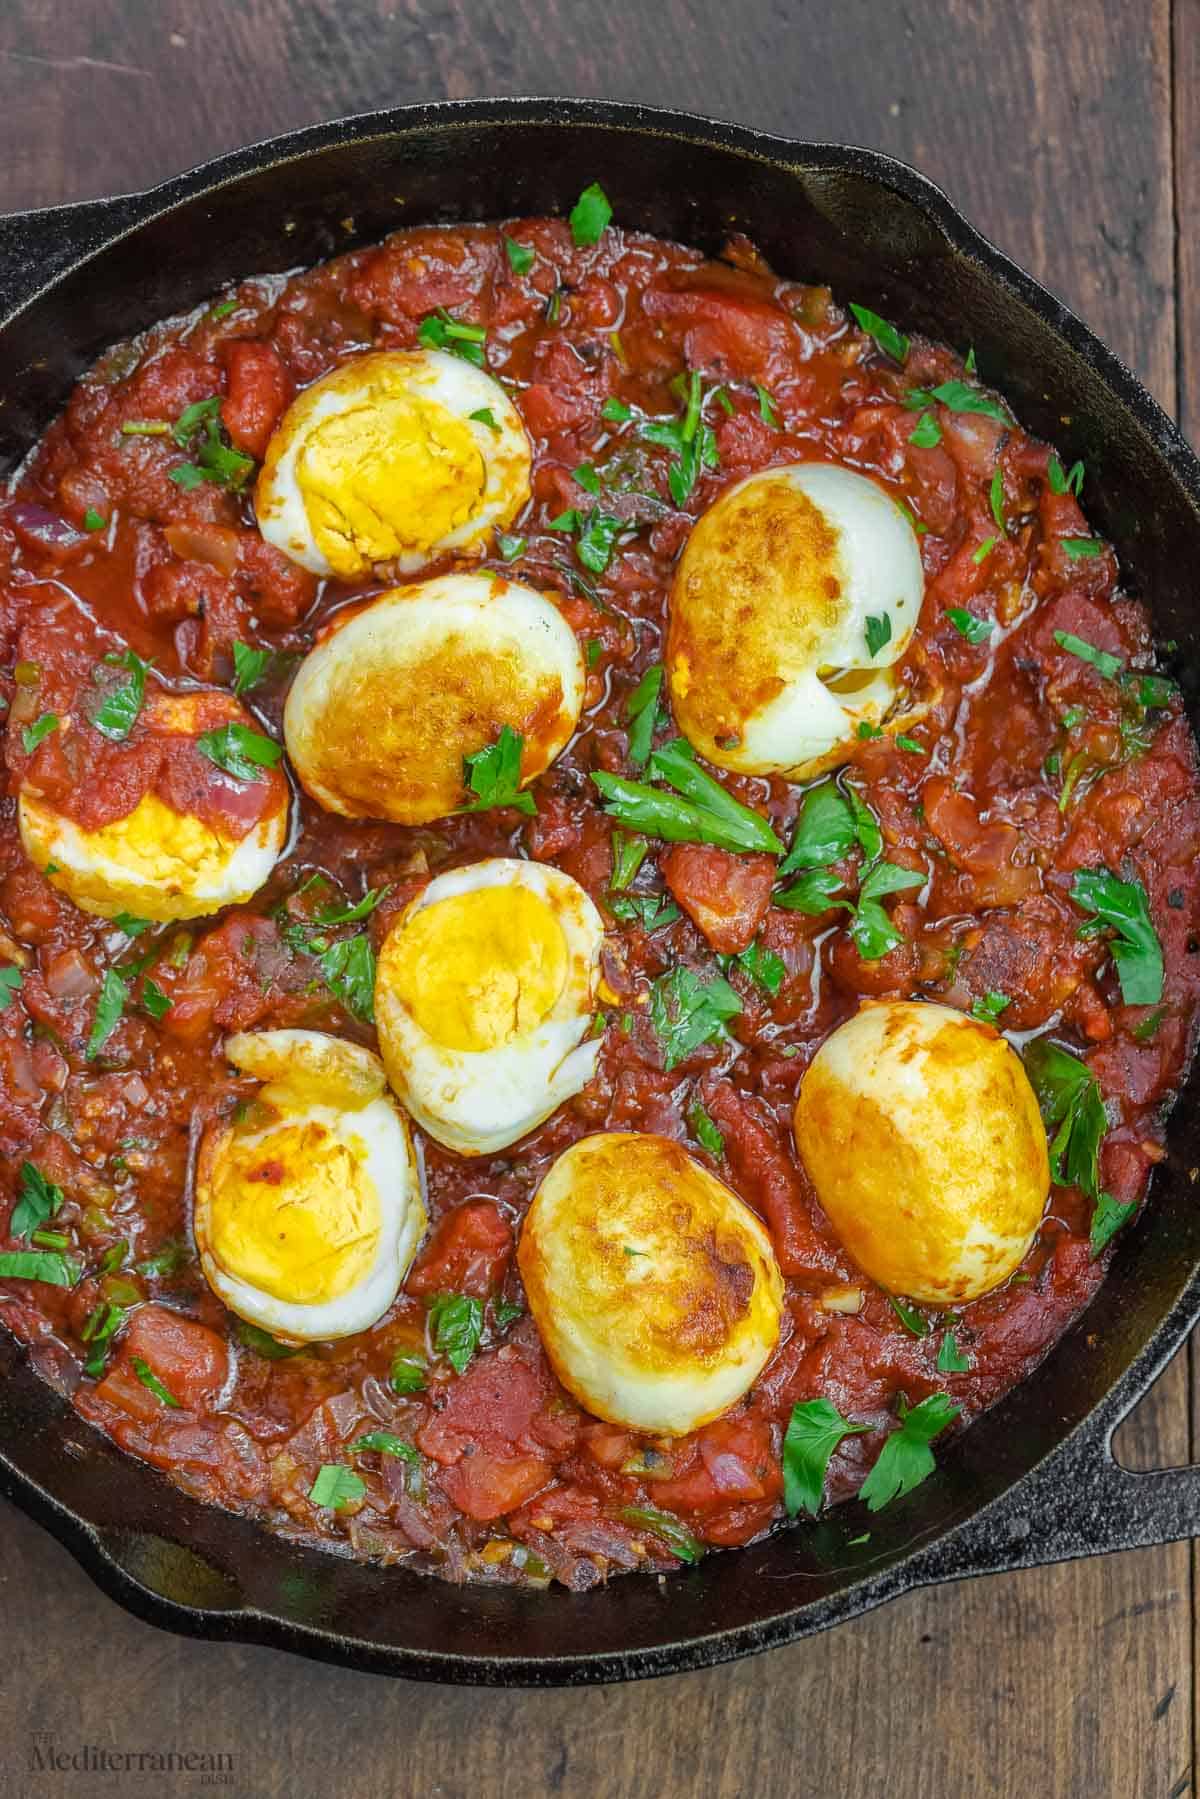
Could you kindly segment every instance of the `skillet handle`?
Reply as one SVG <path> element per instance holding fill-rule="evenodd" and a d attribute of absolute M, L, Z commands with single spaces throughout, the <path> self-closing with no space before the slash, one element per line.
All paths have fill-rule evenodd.
<path fill-rule="evenodd" d="M 0 215 L 0 323 L 21 308 L 50 282 L 98 248 L 102 243 L 138 222 L 144 212 L 145 196 L 136 194 L 73 203 L 25 212 Z"/>

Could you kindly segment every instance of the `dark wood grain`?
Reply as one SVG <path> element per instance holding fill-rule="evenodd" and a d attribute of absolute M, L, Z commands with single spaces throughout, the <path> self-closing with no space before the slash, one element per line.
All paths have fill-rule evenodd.
<path fill-rule="evenodd" d="M 1165 401 L 1200 426 L 1200 355 L 1188 325 L 1197 315 L 1200 249 L 1183 229 L 1200 199 L 1200 56 L 1190 0 L 1178 0 L 1173 44 L 1167 0 L 1126 10 L 1107 0 L 1037 0 L 1016 9 L 979 0 L 810 0 L 609 0 L 423 0 L 255 0 L 198 7 L 193 0 L 5 0 L 0 10 L 0 209 L 139 187 L 216 151 L 299 123 L 406 100 L 487 92 L 604 94 L 669 102 L 802 136 L 869 142 L 920 164 L 1000 243 L 1078 308 Z M 32 1731 L 49 1730 L 60 1745 L 210 1749 L 235 1757 L 230 1793 L 264 1798 L 322 1793 L 486 1799 L 554 1793 L 620 1799 L 766 1799 L 887 1793 L 891 1799 L 976 1795 L 1178 1796 L 1193 1790 L 1193 1580 L 1190 1552 L 1182 1546 L 920 1593 L 829 1635 L 749 1663 L 656 1683 L 584 1693 L 506 1694 L 409 1687 L 297 1662 L 266 1650 L 177 1641 L 131 1619 L 101 1597 L 60 1548 L 13 1511 L 0 1511 L 0 1606 L 9 1652 L 0 1664 L 0 1789 L 20 1795 L 92 1791 L 85 1777 L 28 1772 Z M 1188 1367 L 1181 1356 L 1123 1434 L 1122 1453 L 1135 1465 L 1182 1463 L 1190 1457 Z M 148 1791 L 145 1779 L 96 1780 L 95 1791 Z"/>

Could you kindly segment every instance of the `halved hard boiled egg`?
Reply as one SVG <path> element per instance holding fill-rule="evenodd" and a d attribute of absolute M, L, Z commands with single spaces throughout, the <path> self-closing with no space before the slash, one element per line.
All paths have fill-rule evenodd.
<path fill-rule="evenodd" d="M 591 1079 L 601 1045 L 597 1036 L 589 1040 L 603 931 L 601 916 L 578 882 L 550 865 L 497 857 L 437 876 L 394 922 L 378 958 L 375 997 L 376 1025 L 389 1080 L 414 1119 L 437 1141 L 465 1155 L 493 1153 L 529 1133 Z"/>
<path fill-rule="evenodd" d="M 823 1207 L 844 1246 L 867 1274 L 890 1292 L 933 1305 L 956 1305 L 977 1297 L 1007 1279 L 1022 1262 L 1042 1217 L 1050 1188 L 1046 1137 L 1036 1098 L 1018 1055 L 994 1029 L 948 1007 L 915 1001 L 868 1002 L 825 1041 L 803 1077 L 795 1110 L 796 1145 Z"/>
<path fill-rule="evenodd" d="M 679 1437 L 722 1414 L 749 1389 L 777 1344 L 784 1285 L 767 1232 L 753 1211 L 674 1141 L 657 1135 L 613 1133 L 582 1138 L 556 1160 L 534 1197 L 523 1227 L 517 1258 L 534 1320 L 555 1373 L 575 1399 L 597 1417 L 629 1427 Z"/>
<path fill-rule="evenodd" d="M 287 700 L 284 724 L 288 752 L 302 784 L 324 808 L 348 817 L 377 817 L 415 825 L 451 814 L 471 797 L 465 785 L 464 759 L 498 743 L 505 726 L 520 738 L 520 785 L 527 785 L 551 764 L 572 736 L 582 707 L 586 675 L 577 638 L 550 597 L 499 575 L 457 573 L 387 592 L 357 612 L 337 620 L 302 663 Z"/>
<path fill-rule="evenodd" d="M 39 791 L 27 773 L 18 796 L 18 822 L 24 850 L 54 886 L 84 912 L 109 919 L 123 913 L 158 922 L 203 916 L 250 899 L 266 882 L 287 840 L 289 788 L 278 768 L 254 767 L 255 780 L 233 781 L 195 747 L 200 738 L 229 724 L 254 729 L 254 721 L 229 694 L 207 691 L 147 696 L 138 725 L 138 753 L 161 749 L 158 778 L 125 815 L 86 829 Z M 73 720 L 61 719 L 59 730 L 68 739 Z M 217 803 L 200 806 L 206 789 Z"/>
<path fill-rule="evenodd" d="M 303 391 L 288 408 L 270 441 L 254 494 L 261 535 L 292 559 L 318 575 L 354 579 L 382 565 L 406 573 L 442 554 L 481 552 L 491 532 L 508 524 L 530 497 L 531 450 L 521 417 L 502 386 L 484 371 L 453 355 L 433 350 L 371 352 L 350 359 Z"/>
<path fill-rule="evenodd" d="M 366 1330 L 386 1312 L 400 1288 L 427 1223 L 408 1125 L 389 1094 L 380 1058 L 363 1048 L 319 1032 L 286 1029 L 231 1036 L 224 1053 L 240 1072 L 264 1083 L 241 1115 L 211 1128 L 203 1140 L 196 1175 L 194 1227 L 203 1273 L 214 1292 L 235 1314 L 283 1339 L 301 1342 L 341 1338 Z"/>
<path fill-rule="evenodd" d="M 869 478 L 839 466 L 805 462 L 759 471 L 727 488 L 695 524 L 677 567 L 671 595 L 666 670 L 674 713 L 687 739 L 709 762 L 741 772 L 807 779 L 848 756 L 860 723 L 878 726 L 899 707 L 908 723 L 918 714 L 905 704 L 892 666 L 902 657 L 918 621 L 924 588 L 920 549 L 911 524 L 891 498 Z"/>

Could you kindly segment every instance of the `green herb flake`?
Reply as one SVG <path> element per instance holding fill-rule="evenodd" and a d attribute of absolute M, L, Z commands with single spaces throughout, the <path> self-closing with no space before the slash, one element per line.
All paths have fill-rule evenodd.
<path fill-rule="evenodd" d="M 939 1347 L 936 1363 L 937 1371 L 943 1373 L 956 1373 L 969 1371 L 971 1366 L 970 1357 L 960 1352 L 954 1332 L 947 1329 L 943 1334 Z"/>
<path fill-rule="evenodd" d="M 425 1390 L 425 1365 L 418 1356 L 402 1352 L 393 1358 L 389 1376 L 389 1381 L 393 1391 L 402 1396 Z"/>
<path fill-rule="evenodd" d="M 736 963 L 760 988 L 773 997 L 779 993 L 786 971 L 785 963 L 776 953 L 756 940 L 736 957 Z"/>
<path fill-rule="evenodd" d="M 1060 495 L 1071 491 L 1077 498 L 1081 493 L 1085 472 L 1083 461 L 1076 461 L 1068 472 L 1064 472 L 1062 464 L 1056 453 L 1051 452 L 1048 462 L 1047 471 L 1051 491 Z"/>
<path fill-rule="evenodd" d="M 682 418 L 670 419 L 653 418 L 642 420 L 639 434 L 645 441 L 673 452 L 673 459 L 668 468 L 668 486 L 676 508 L 683 508 L 691 494 L 703 469 L 712 469 L 718 467 L 719 457 L 714 433 L 702 418 L 703 393 L 700 373 L 693 370 L 687 380 L 685 412 Z"/>
<path fill-rule="evenodd" d="M 32 1162 L 26 1160 L 21 1163 L 19 1189 L 9 1224 L 10 1234 L 16 1238 L 28 1238 L 32 1231 L 57 1215 L 64 1202 L 63 1188 L 49 1180 Z"/>
<path fill-rule="evenodd" d="M 445 1293 L 435 1297 L 429 1307 L 428 1322 L 436 1354 L 446 1358 L 457 1374 L 462 1375 L 475 1354 L 483 1330 L 483 1301 L 471 1295 Z"/>
<path fill-rule="evenodd" d="M 60 720 L 55 713 L 45 712 L 37 719 L 34 724 L 23 729 L 21 735 L 23 748 L 26 754 L 32 755 L 44 740 L 59 728 Z"/>
<path fill-rule="evenodd" d="M 742 1011 L 741 999 L 727 981 L 718 976 L 705 980 L 689 968 L 678 966 L 656 980 L 651 989 L 650 1019 L 663 1050 L 665 1068 L 669 1072 L 705 1043 L 727 1035 L 726 1023 Z"/>
<path fill-rule="evenodd" d="M 1118 933 L 1111 947 L 1125 1005 L 1157 1005 L 1163 996 L 1164 968 L 1161 944 L 1149 912 L 1149 901 L 1144 885 L 1138 880 L 1122 881 L 1105 869 L 1076 871 L 1070 897 L 1082 909 Z"/>
<path fill-rule="evenodd" d="M 497 547 L 501 557 L 506 562 L 512 562 L 524 554 L 527 546 L 527 538 L 523 536 L 498 533 L 496 539 Z"/>
<path fill-rule="evenodd" d="M 231 722 L 202 734 L 196 739 L 196 748 L 212 763 L 234 779 L 244 783 L 258 783 L 264 779 L 262 770 L 275 768 L 284 751 L 280 744 L 260 732 L 236 722 Z"/>
<path fill-rule="evenodd" d="M 850 802 L 831 778 L 808 790 L 803 798 L 790 848 L 779 869 L 781 879 L 797 869 L 825 867 L 847 855 L 856 842 L 855 822 Z"/>
<path fill-rule="evenodd" d="M 6 1010 L 21 987 L 23 979 L 22 969 L 13 965 L 0 966 L 0 1012 Z"/>
<path fill-rule="evenodd" d="M 888 613 L 877 615 L 867 615 L 865 622 L 865 638 L 868 655 L 872 660 L 892 638 L 892 622 Z"/>
<path fill-rule="evenodd" d="M 925 756 L 929 754 L 928 749 L 913 738 L 903 734 L 898 734 L 894 740 L 897 747 L 909 753 Z"/>
<path fill-rule="evenodd" d="M 419 1471 L 422 1466 L 420 1454 L 413 1445 L 388 1431 L 376 1430 L 365 1434 L 347 1447 L 347 1454 L 356 1455 L 366 1452 L 375 1452 L 402 1460 Z"/>
<path fill-rule="evenodd" d="M 603 644 L 600 638 L 589 638 L 585 647 L 585 657 L 586 665 L 589 670 L 595 667 L 603 651 Z"/>
<path fill-rule="evenodd" d="M 373 1023 L 376 958 L 369 938 L 365 933 L 335 942 L 318 953 L 317 960 L 323 979 L 335 997 L 356 1017 L 366 1023 Z"/>
<path fill-rule="evenodd" d="M 641 769 L 649 758 L 664 673 L 662 665 L 654 664 L 644 672 L 625 703 L 625 716 L 630 726 L 627 756 L 630 764 Z"/>
<path fill-rule="evenodd" d="M 1070 561 L 1099 558 L 1103 553 L 1104 545 L 1099 541 L 1091 538 L 1073 537 L 1063 537 L 1058 541 Z"/>
<path fill-rule="evenodd" d="M 116 1027 L 124 1011 L 128 998 L 128 986 L 117 970 L 109 968 L 104 975 L 91 1029 L 85 1049 L 85 1060 L 93 1060 L 98 1055 Z"/>
<path fill-rule="evenodd" d="M 85 512 L 83 522 L 85 531 L 94 532 L 105 528 L 107 522 L 101 514 L 93 507 L 88 507 Z"/>
<path fill-rule="evenodd" d="M 1057 1184 L 1077 1187 L 1094 1202 L 1099 1196 L 1099 1149 L 1107 1130 L 1107 1117 L 1099 1084 L 1087 1065 L 1078 1057 L 1043 1037 L 1030 1042 L 1024 1053 L 1024 1063 L 1048 1129 L 1058 1128 L 1049 1146 L 1052 1175 Z"/>
<path fill-rule="evenodd" d="M 989 500 L 992 516 L 1001 532 L 1006 532 L 1007 528 L 1004 500 L 1004 482 L 1002 468 L 998 464 L 992 476 L 989 492 Z"/>
<path fill-rule="evenodd" d="M 1137 1209 L 1136 1200 L 1120 1204 L 1110 1193 L 1102 1192 L 1097 1196 L 1090 1227 L 1090 1243 L 1092 1259 L 1097 1259 L 1112 1238 L 1134 1215 Z"/>
<path fill-rule="evenodd" d="M 171 1008 L 172 1002 L 170 998 L 152 978 L 147 978 L 143 984 L 140 1003 L 144 1010 L 156 1021 L 160 1021 Z"/>
<path fill-rule="evenodd" d="M 693 765 L 690 772 L 695 776 L 691 796 L 679 797 L 646 784 L 596 771 L 591 777 L 606 801 L 605 814 L 629 828 L 666 841 L 706 843 L 738 853 L 760 852 L 780 855 L 783 847 L 765 819 L 731 798 L 715 780 Z M 681 771 L 685 762 L 683 755 L 666 759 L 664 753 L 675 746 L 668 745 L 655 752 L 651 771 L 675 782 L 676 774 L 666 775 L 666 767 Z"/>
<path fill-rule="evenodd" d="M 207 316 L 210 322 L 220 322 L 237 310 L 238 302 L 236 298 L 231 298 L 217 304 L 211 308 Z"/>
<path fill-rule="evenodd" d="M 942 436 L 940 425 L 933 413 L 927 411 L 922 413 L 916 425 L 909 436 L 909 440 L 915 447 L 932 448 L 940 444 Z"/>
<path fill-rule="evenodd" d="M 587 247 L 597 243 L 612 218 L 612 208 L 606 195 L 598 183 L 591 183 L 580 195 L 569 216 L 569 220 L 574 244 L 578 247 Z"/>
<path fill-rule="evenodd" d="M 633 409 L 627 404 L 614 396 L 609 396 L 603 403 L 601 410 L 601 417 L 605 422 L 621 424 L 629 421 L 633 415 Z"/>
<path fill-rule="evenodd" d="M 703 1547 L 682 1522 L 672 1514 L 647 1506 L 642 1507 L 632 1506 L 623 1509 L 619 1515 L 622 1521 L 649 1531 L 660 1539 L 677 1559 L 689 1565 L 698 1564 L 704 1555 Z"/>
<path fill-rule="evenodd" d="M 68 1289 L 74 1286 L 79 1279 L 82 1271 L 78 1263 L 72 1257 L 51 1251 L 27 1250 L 23 1251 L 0 1251 L 0 1279 L 20 1279 L 36 1281 Z"/>
<path fill-rule="evenodd" d="M 611 839 L 611 851 L 612 871 L 608 889 L 614 893 L 628 889 L 632 884 L 648 851 L 648 844 L 645 838 L 614 829 Z"/>
<path fill-rule="evenodd" d="M 868 720 L 864 719 L 858 723 L 856 734 L 858 741 L 880 740 L 884 735 L 882 728 Z"/>
<path fill-rule="evenodd" d="M 511 806 L 526 815 L 535 815 L 537 808 L 533 794 L 521 790 L 521 761 L 524 738 L 505 723 L 494 743 L 464 759 L 464 782 L 474 798 L 461 809 L 466 813 L 476 813 L 499 807 Z"/>
<path fill-rule="evenodd" d="M 1010 996 L 996 990 L 989 990 L 984 996 L 975 998 L 970 1009 L 971 1016 L 978 1021 L 993 1024 L 1012 1002 Z"/>
<path fill-rule="evenodd" d="M 192 454 L 195 460 L 172 469 L 169 478 L 186 491 L 208 482 L 236 492 L 243 488 L 255 466 L 254 459 L 233 448 L 221 421 L 221 397 L 215 394 L 184 409 L 171 432 L 176 445 Z"/>
<path fill-rule="evenodd" d="M 510 268 L 515 275 L 526 275 L 534 265 L 535 253 L 533 249 L 518 242 L 505 234 L 503 242 Z"/>
<path fill-rule="evenodd" d="M 783 909 L 799 911 L 810 916 L 820 916 L 834 905 L 848 903 L 836 897 L 845 883 L 829 869 L 814 869 L 807 872 L 792 886 L 774 894 L 772 904 Z"/>
<path fill-rule="evenodd" d="M 235 1323 L 236 1336 L 245 1347 L 264 1360 L 273 1361 L 289 1359 L 304 1352 L 302 1346 L 284 1344 L 264 1329 L 245 1320 L 237 1319 Z"/>
<path fill-rule="evenodd" d="M 802 1510 L 814 1516 L 820 1511 L 828 1465 L 833 1454 L 845 1437 L 870 1431 L 871 1425 L 854 1423 L 844 1418 L 829 1399 L 819 1398 L 795 1404 L 793 1408 L 783 1442 L 782 1458 L 785 1508 L 789 1516 L 795 1516 Z"/>
<path fill-rule="evenodd" d="M 1096 668 L 1101 675 L 1108 679 L 1114 679 L 1123 671 L 1124 663 L 1120 658 L 1091 644 L 1073 633 L 1055 630 L 1053 636 L 1056 643 L 1070 654 Z"/>
<path fill-rule="evenodd" d="M 998 540 L 994 535 L 989 537 L 980 544 L 972 554 L 971 560 L 976 566 L 980 566 L 990 555 Z"/>
<path fill-rule="evenodd" d="M 108 692 L 92 719 L 93 727 L 112 741 L 125 741 L 140 713 L 144 700 L 146 675 L 151 664 L 142 660 L 133 650 L 128 650 L 115 661 L 128 671 L 128 679 Z"/>
<path fill-rule="evenodd" d="M 858 1492 L 872 1513 L 879 1511 L 893 1500 L 913 1490 L 935 1471 L 935 1461 L 929 1445 L 963 1410 L 952 1402 L 947 1394 L 932 1394 L 910 1410 L 905 1407 L 899 1428 L 888 1436 L 879 1457 Z"/>
<path fill-rule="evenodd" d="M 482 424 L 493 432 L 498 434 L 501 428 L 495 417 L 494 413 L 490 407 L 481 407 L 467 415 L 471 421 Z"/>
<path fill-rule="evenodd" d="M 905 1299 L 889 1294 L 889 1301 L 894 1311 L 907 1332 L 917 1338 L 923 1338 L 931 1334 L 932 1326 L 924 1313 Z"/>
<path fill-rule="evenodd" d="M 884 861 L 871 868 L 862 882 L 850 926 L 850 933 L 860 956 L 865 961 L 877 960 L 905 941 L 880 903 L 884 895 L 924 886 L 927 876 L 922 872 L 912 871 Z"/>
<path fill-rule="evenodd" d="M 143 1357 L 135 1356 L 130 1359 L 134 1374 L 141 1383 L 165 1408 L 180 1409 L 181 1403 L 155 1374 L 147 1361 Z"/>
<path fill-rule="evenodd" d="M 678 907 L 662 895 L 653 895 L 614 896 L 608 901 L 610 913 L 621 922 L 638 924 L 647 933 L 669 926 L 683 916 Z"/>
<path fill-rule="evenodd" d="M 935 400 L 954 413 L 980 414 L 994 419 L 1006 426 L 1010 424 L 1009 416 L 999 403 L 991 399 L 977 387 L 956 379 L 950 379 L 929 390 L 913 390 L 905 402 L 915 407 Z"/>
<path fill-rule="evenodd" d="M 367 1488 L 364 1481 L 353 1471 L 341 1464 L 323 1464 L 320 1469 L 307 1496 L 316 1507 L 341 1511 L 358 1504 L 365 1498 Z"/>
<path fill-rule="evenodd" d="M 234 693 L 240 696 L 250 691 L 260 684 L 274 660 L 273 652 L 268 649 L 251 647 L 237 640 L 232 647 L 235 676 L 233 686 Z"/>
<path fill-rule="evenodd" d="M 483 327 L 473 326 L 454 319 L 443 307 L 423 318 L 418 329 L 418 340 L 423 347 L 451 353 L 481 369 L 486 367 L 485 351 L 486 331 Z"/>
<path fill-rule="evenodd" d="M 779 416 L 768 391 L 763 385 L 755 382 L 755 389 L 758 400 L 760 417 L 764 423 L 776 430 L 781 428 Z"/>
<path fill-rule="evenodd" d="M 707 1110 L 698 1098 L 693 1097 L 687 1108 L 686 1116 L 689 1127 L 697 1142 L 716 1160 L 720 1160 L 724 1153 L 724 1136 Z"/>
<path fill-rule="evenodd" d="M 980 618 L 963 608 L 948 608 L 944 615 L 967 642 L 976 646 L 988 641 L 995 628 L 993 621 Z"/>
<path fill-rule="evenodd" d="M 849 308 L 860 328 L 875 341 L 881 350 L 899 364 L 906 362 L 911 340 L 873 310 L 851 302 Z"/>

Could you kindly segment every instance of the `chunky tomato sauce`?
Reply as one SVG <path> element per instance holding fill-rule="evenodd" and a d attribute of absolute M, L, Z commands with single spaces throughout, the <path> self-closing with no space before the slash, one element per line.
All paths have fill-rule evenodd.
<path fill-rule="evenodd" d="M 22 972 L 0 1017 L 0 1223 L 8 1219 L 26 1160 L 66 1195 L 53 1225 L 84 1269 L 74 1287 L 0 1281 L 0 1316 L 81 1415 L 199 1499 L 255 1515 L 288 1535 L 465 1579 L 560 1581 L 579 1591 L 619 1569 L 677 1566 L 668 1543 L 622 1514 L 647 1507 L 675 1515 L 701 1546 L 739 1546 L 782 1519 L 781 1439 L 793 1405 L 822 1395 L 869 1430 L 845 1438 L 829 1466 L 828 1498 L 854 1493 L 905 1402 L 947 1392 L 968 1422 L 1029 1372 L 1097 1290 L 1108 1254 L 1093 1255 L 1085 1196 L 1059 1185 L 1020 1273 L 953 1319 L 962 1372 L 938 1370 L 941 1328 L 918 1337 L 840 1249 L 797 1164 L 789 1123 L 800 1076 L 820 1043 L 867 996 L 921 996 L 966 1009 L 992 992 L 1008 995 L 1005 1030 L 1045 1034 L 1085 1057 L 1108 1106 L 1101 1184 L 1116 1202 L 1140 1201 L 1163 1148 L 1163 1111 L 1186 1066 L 1200 982 L 1196 859 L 1200 828 L 1194 744 L 1174 695 L 1149 708 L 1055 639 L 1067 632 L 1139 669 L 1152 662 L 1147 610 L 1123 594 L 1112 552 L 1072 558 L 1063 543 L 1089 531 L 1076 497 L 1048 478 L 1049 447 L 986 415 L 942 408 L 940 443 L 914 445 L 909 389 L 974 377 L 957 351 L 917 340 L 903 371 L 864 336 L 826 289 L 779 280 L 742 241 L 721 259 L 615 229 L 581 250 L 561 220 L 508 227 L 537 257 L 517 275 L 495 228 L 413 230 L 295 277 L 260 281 L 110 352 L 80 384 L 19 477 L 1 514 L 0 681 L 9 706 L 9 794 L 35 764 L 41 787 L 88 828 L 126 815 L 149 790 L 203 809 L 242 835 L 269 797 L 139 728 L 121 745 L 92 730 L 24 747 L 29 727 L 111 673 L 128 648 L 155 662 L 150 687 L 232 686 L 234 641 L 274 652 L 267 679 L 246 701 L 275 737 L 291 671 L 331 612 L 384 587 L 322 585 L 259 538 L 248 499 L 215 483 L 179 486 L 175 441 L 120 426 L 172 419 L 214 394 L 232 447 L 257 460 L 292 394 L 356 352 L 417 344 L 420 321 L 439 308 L 485 329 L 487 366 L 513 393 L 534 444 L 534 492 L 516 558 L 487 563 L 553 592 L 588 650 L 588 696 L 579 736 L 536 786 L 537 817 L 497 810 L 417 829 L 337 820 L 295 792 L 293 842 L 264 891 L 223 916 L 128 937 L 61 899 L 21 852 L 12 797 L 0 801 L 0 962 Z M 220 1054 L 227 1031 L 302 1025 L 374 1043 L 372 1030 L 335 999 L 297 928 L 323 904 L 391 886 L 367 925 L 374 941 L 433 872 L 477 858 L 516 853 L 555 863 L 584 885 L 610 921 L 603 1056 L 592 1084 L 513 1151 L 471 1161 L 422 1143 L 432 1229 L 391 1312 L 360 1337 L 290 1353 L 242 1331 L 203 1283 L 189 1229 L 190 1174 L 202 1129 L 251 1093 Z M 671 571 L 692 522 L 729 480 L 777 462 L 840 461 L 875 477 L 918 521 L 928 592 L 905 672 L 935 700 L 914 752 L 884 738 L 855 743 L 851 772 L 880 821 L 889 859 L 929 878 L 893 903 L 902 944 L 873 963 L 861 960 L 840 910 L 816 918 L 772 906 L 773 860 L 693 846 L 652 846 L 632 891 L 676 900 L 681 916 L 652 930 L 608 913 L 613 834 L 590 773 L 628 773 L 626 699 L 661 652 Z M 696 1099 L 725 1138 L 714 1166 L 767 1222 L 788 1287 L 782 1340 L 752 1392 L 727 1415 L 681 1441 L 654 1440 L 586 1416 L 555 1382 L 524 1308 L 512 1251 L 524 1209 L 554 1157 L 587 1131 L 635 1128 L 694 1142 Z M 680 964 L 705 972 L 755 939 L 783 961 L 776 995 L 730 964 L 742 1014 L 669 1072 L 646 1005 L 650 981 Z M 1123 1004 L 1106 938 L 1080 935 L 1073 872 L 1101 865 L 1144 882 L 1166 962 L 1164 996 L 1155 1014 Z M 601 416 L 606 398 L 676 416 L 687 370 L 702 372 L 719 459 L 678 507 L 662 453 Z M 609 506 L 636 531 L 597 575 L 549 521 L 587 501 L 571 471 L 588 462 L 605 472 Z M 448 1291 L 485 1300 L 483 1340 L 464 1373 L 430 1352 L 426 1301 Z M 415 1445 L 421 1464 L 369 1451 L 354 1459 L 366 1493 L 339 1511 L 309 1498 L 316 1472 L 373 1429 Z M 785 782 L 725 777 L 787 840 L 803 794 Z M 106 971 L 118 968 L 131 998 L 98 1054 L 85 1056 Z M 107 1302 L 124 1320 L 88 1374 L 90 1321 Z M 390 1370 L 403 1354 L 428 1364 L 423 1391 L 398 1393 Z M 997 629 L 972 644 L 946 616 L 968 606 Z M 1005 528 L 988 500 L 995 468 L 1002 468 Z M 170 1008 L 140 1003 L 150 978 Z"/>

